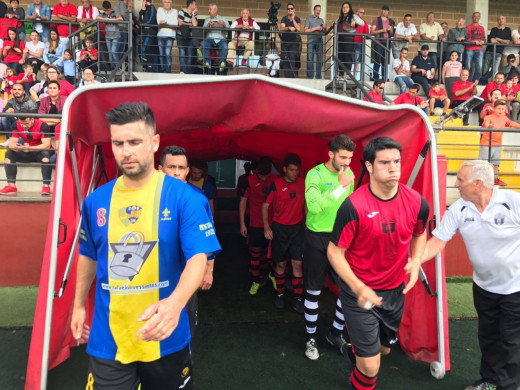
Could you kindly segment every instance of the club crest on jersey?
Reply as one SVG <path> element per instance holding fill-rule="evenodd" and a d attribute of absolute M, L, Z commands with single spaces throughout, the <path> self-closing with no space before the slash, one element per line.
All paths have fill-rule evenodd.
<path fill-rule="evenodd" d="M 290 192 L 289 195 L 290 198 L 293 199 L 296 197 L 296 192 Z"/>
<path fill-rule="evenodd" d="M 109 277 L 113 279 L 124 281 L 125 280 L 132 281 L 142 268 L 142 267 L 157 244 L 158 240 L 152 241 L 145 241 L 144 235 L 140 232 L 130 232 L 123 235 L 118 243 L 109 243 L 110 247 L 114 255 L 109 266 Z"/>
<path fill-rule="evenodd" d="M 382 224 L 382 229 L 383 233 L 388 234 L 390 234 L 395 232 L 395 221 L 383 221 Z"/>
<path fill-rule="evenodd" d="M 494 220 L 495 224 L 498 225 L 503 225 L 505 220 L 505 217 L 495 217 Z"/>
<path fill-rule="evenodd" d="M 122 223 L 126 226 L 128 226 L 131 222 L 131 224 L 135 224 L 141 215 L 142 209 L 141 207 L 136 205 L 132 205 L 125 208 L 120 209 L 119 212 L 119 216 L 121 220 Z"/>

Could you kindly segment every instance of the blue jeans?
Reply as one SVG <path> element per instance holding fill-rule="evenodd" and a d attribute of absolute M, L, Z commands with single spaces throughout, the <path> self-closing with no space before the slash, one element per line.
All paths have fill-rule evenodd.
<path fill-rule="evenodd" d="M 312 41 L 308 42 L 307 47 L 308 52 L 307 59 L 307 76 L 310 80 L 314 78 L 314 63 L 316 70 L 315 79 L 322 79 L 321 73 L 323 52 L 323 42 L 321 36 L 320 38 Z M 316 54 L 316 60 L 314 59 Z"/>
<path fill-rule="evenodd" d="M 2 117 L 1 120 L 1 125 L 2 129 L 1 130 L 5 132 L 7 140 L 11 135 L 12 131 L 12 127 L 16 121 L 15 118 L 11 117 Z"/>
<path fill-rule="evenodd" d="M 498 70 L 500 66 L 502 55 L 501 53 L 496 53 L 493 61 L 493 52 L 486 51 L 484 57 L 482 71 L 486 72 L 481 79 L 483 83 L 487 84 L 489 79 L 493 77 L 493 76 Z M 493 63 L 495 63 L 495 68 L 493 72 Z"/>
<path fill-rule="evenodd" d="M 206 38 L 202 43 L 203 54 L 203 58 L 204 64 L 211 64 L 210 49 L 217 46 L 220 52 L 219 55 L 219 63 L 226 63 L 227 54 L 228 50 L 228 45 L 227 40 L 221 39 L 217 44 L 213 38 Z"/>
<path fill-rule="evenodd" d="M 469 81 L 479 81 L 482 75 L 482 68 L 483 54 L 482 50 L 469 50 L 465 52 L 465 68 L 470 72 L 470 76 Z M 471 68 L 473 63 L 474 65 L 474 70 L 473 77 L 471 77 Z"/>
<path fill-rule="evenodd" d="M 400 88 L 400 93 L 406 93 L 407 91 L 407 87 L 411 87 L 414 83 L 414 82 L 410 77 L 406 76 L 398 76 L 400 77 L 396 77 L 394 81 Z"/>
<path fill-rule="evenodd" d="M 193 73 L 191 67 L 193 63 L 194 57 L 194 49 L 191 45 L 190 41 L 186 41 L 187 45 L 183 43 L 182 39 L 178 39 L 177 42 L 179 53 L 180 72 L 187 74 Z"/>
<path fill-rule="evenodd" d="M 172 50 L 174 39 L 173 37 L 158 37 L 159 54 L 160 54 L 159 61 L 160 59 L 160 72 L 167 73 L 171 73 L 172 57 Z"/>
<path fill-rule="evenodd" d="M 120 48 L 121 45 L 120 38 L 117 38 L 113 39 L 105 39 L 105 41 L 107 48 L 108 53 L 111 66 L 111 69 L 114 69 L 117 65 L 120 60 L 121 57 Z"/>

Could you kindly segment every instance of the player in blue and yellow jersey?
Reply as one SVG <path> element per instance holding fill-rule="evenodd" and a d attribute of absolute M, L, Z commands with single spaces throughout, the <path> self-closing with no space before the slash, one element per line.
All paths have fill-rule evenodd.
<path fill-rule="evenodd" d="M 140 383 L 143 389 L 176 389 L 181 386 L 188 387 L 193 383 L 189 351 L 190 331 L 185 305 L 202 282 L 208 256 L 221 251 L 212 224 L 198 193 L 189 186 L 154 169 L 154 152 L 159 148 L 159 137 L 155 132 L 155 119 L 149 107 L 143 103 L 127 103 L 116 107 L 107 114 L 114 157 L 124 175 L 99 188 L 85 199 L 83 206 L 76 290 L 71 326 L 74 336 L 81 341 L 88 339 L 87 352 L 90 356 L 87 389 L 137 389 Z M 92 328 L 86 325 L 85 301 L 94 278 L 96 278 L 96 293 Z"/>

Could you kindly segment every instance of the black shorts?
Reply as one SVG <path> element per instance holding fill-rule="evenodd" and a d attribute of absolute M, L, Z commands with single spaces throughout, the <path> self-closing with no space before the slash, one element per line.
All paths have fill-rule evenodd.
<path fill-rule="evenodd" d="M 379 354 L 381 346 L 390 347 L 397 342 L 397 334 L 400 326 L 403 313 L 405 296 L 402 292 L 404 288 L 404 283 L 396 289 L 390 290 L 375 290 L 376 294 L 384 299 L 382 301 L 382 306 L 373 308 L 370 310 L 365 310 L 359 307 L 357 303 L 357 297 L 354 293 L 343 280 L 339 280 L 340 294 L 340 298 L 345 319 L 346 326 L 356 355 L 362 357 L 371 357 Z"/>
<path fill-rule="evenodd" d="M 267 249 L 269 244 L 269 240 L 266 239 L 264 233 L 264 228 L 262 227 L 248 227 L 248 247 L 251 248 L 263 248 Z"/>
<path fill-rule="evenodd" d="M 304 232 L 303 225 L 301 222 L 295 225 L 284 225 L 274 222 L 271 227 L 273 232 L 273 237 L 271 251 L 271 257 L 274 262 L 281 262 L 288 259 L 301 261 L 303 258 L 303 248 Z"/>
<path fill-rule="evenodd" d="M 327 250 L 330 240 L 331 233 L 324 233 L 314 232 L 308 229 L 305 232 L 304 257 L 303 265 L 304 271 L 304 282 L 306 290 L 320 290 L 324 288 L 327 275 L 330 277 L 330 282 L 336 284 L 337 276 L 330 265 L 327 255 Z"/>
<path fill-rule="evenodd" d="M 86 389 L 93 390 L 137 390 L 140 383 L 143 390 L 164 390 L 193 389 L 193 376 L 191 364 L 190 348 L 189 345 L 182 350 L 165 356 L 157 360 L 150 362 L 135 362 L 127 364 L 123 364 L 117 361 L 96 358 L 91 356 L 89 362 L 89 371 Z"/>

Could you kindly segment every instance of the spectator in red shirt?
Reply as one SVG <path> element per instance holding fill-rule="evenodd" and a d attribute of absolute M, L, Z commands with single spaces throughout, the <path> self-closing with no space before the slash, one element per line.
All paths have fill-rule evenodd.
<path fill-rule="evenodd" d="M 362 42 L 364 41 L 363 36 L 359 35 L 354 36 L 355 47 L 354 66 L 354 77 L 356 80 L 359 66 L 361 62 L 362 50 Z M 370 33 L 370 29 L 368 23 L 363 18 L 365 14 L 365 9 L 361 7 L 356 12 L 357 16 L 365 23 L 363 26 L 357 25 L 355 29 L 357 34 L 364 34 L 369 35 Z"/>
<path fill-rule="evenodd" d="M 68 2 L 68 0 L 60 0 L 60 2 L 54 6 L 51 17 L 51 20 L 55 21 L 66 22 L 71 22 L 76 23 L 77 19 L 78 12 L 76 6 Z M 57 28 L 60 37 L 60 41 L 68 48 L 69 44 L 69 37 L 70 33 L 77 30 L 77 26 L 72 26 L 71 31 L 69 31 L 69 24 L 59 24 L 57 25 L 51 25 L 51 27 Z"/>
<path fill-rule="evenodd" d="M 465 68 L 469 70 L 474 63 L 474 72 L 472 80 L 480 80 L 482 73 L 483 51 L 483 46 L 486 41 L 485 29 L 479 24 L 480 16 L 481 18 L 480 12 L 474 12 L 472 15 L 472 23 L 467 27 L 468 41 L 473 41 L 474 45 L 467 45 L 465 48 Z"/>
<path fill-rule="evenodd" d="M 482 92 L 480 96 L 480 97 L 486 101 L 491 101 L 490 96 L 491 92 L 497 89 L 501 91 L 504 96 L 505 94 L 505 84 L 504 86 L 505 77 L 504 73 L 500 72 L 498 72 L 495 76 L 494 81 L 488 83 Z"/>
<path fill-rule="evenodd" d="M 429 100 L 429 108 L 430 114 L 433 114 L 434 108 L 438 107 L 443 109 L 443 114 L 447 114 L 446 113 L 450 105 L 450 99 L 448 98 L 446 90 L 440 86 L 439 80 L 433 80 L 432 82 L 430 91 L 428 96 Z"/>
<path fill-rule="evenodd" d="M 383 104 L 383 98 L 382 94 L 384 91 L 385 85 L 385 81 L 381 79 L 377 79 L 376 81 L 375 79 L 373 86 L 373 90 L 369 91 L 368 94 L 373 100 L 374 102 L 379 104 Z M 370 99 L 367 97 L 365 97 L 364 100 L 370 102 Z"/>
<path fill-rule="evenodd" d="M 0 18 L 0 39 L 6 39 L 8 38 L 7 33 L 8 28 L 11 27 L 16 28 L 19 22 L 18 21 L 14 16 L 14 14 L 11 9 L 5 12 L 5 18 L 4 16 Z"/>
<path fill-rule="evenodd" d="M 3 63 L 9 67 L 13 67 L 17 73 L 21 73 L 22 69 L 21 64 L 23 64 L 23 51 L 25 48 L 24 42 L 20 41 L 15 28 L 9 26 L 8 31 L 8 40 L 4 40 L 2 50 Z"/>
<path fill-rule="evenodd" d="M 481 124 L 488 115 L 490 115 L 494 114 L 495 109 L 494 109 L 496 101 L 501 100 L 503 99 L 502 92 L 499 89 L 493 90 L 490 95 L 490 102 L 486 102 L 483 107 L 479 115 Z M 507 105 L 506 108 L 505 113 L 507 117 L 509 115 L 509 111 L 507 109 Z"/>
<path fill-rule="evenodd" d="M 452 106 L 455 108 L 477 94 L 478 79 L 474 82 L 468 81 L 469 75 L 469 71 L 465 69 L 461 71 L 460 79 L 453 84 L 452 89 L 452 98 L 453 102 Z M 469 123 L 469 113 L 464 115 L 463 120 L 463 125 L 468 127 Z"/>
<path fill-rule="evenodd" d="M 390 105 L 403 104 L 410 104 L 421 108 L 428 116 L 428 102 L 424 101 L 421 97 L 417 96 L 420 89 L 420 84 L 414 84 L 409 88 L 409 92 L 400 94 L 394 101 L 390 103 Z"/>
<path fill-rule="evenodd" d="M 85 43 L 86 49 L 81 50 L 79 58 L 80 58 L 79 67 L 82 71 L 87 68 L 91 69 L 96 74 L 98 70 L 98 50 L 95 48 L 93 39 L 89 37 L 85 39 Z"/>
<path fill-rule="evenodd" d="M 50 184 L 52 172 L 52 167 L 49 162 L 50 157 L 53 152 L 51 149 L 51 138 L 47 124 L 37 119 L 20 117 L 14 124 L 12 134 L 9 139 L 8 150 L 5 156 L 5 170 L 8 184 L 4 188 L 0 190 L 0 195 L 13 195 L 17 193 L 16 183 L 17 169 L 17 162 L 42 162 L 41 168 L 43 180 L 42 195 L 50 195 Z"/>

